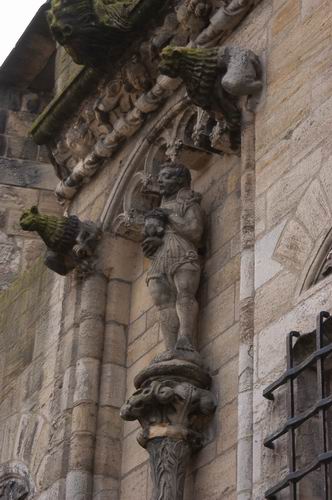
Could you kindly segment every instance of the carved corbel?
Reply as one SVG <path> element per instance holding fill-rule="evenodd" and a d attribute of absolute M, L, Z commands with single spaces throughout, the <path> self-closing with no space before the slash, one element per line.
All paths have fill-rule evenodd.
<path fill-rule="evenodd" d="M 160 11 L 168 3 L 161 0 L 129 0 L 125 2 L 121 0 L 51 0 L 48 15 L 48 20 L 51 31 L 57 42 L 64 47 L 76 63 L 99 68 L 105 66 L 115 57 L 119 57 L 132 41 L 134 36 L 149 22 L 160 15 Z"/>
<path fill-rule="evenodd" d="M 80 221 L 77 216 L 61 217 L 51 216 L 40 214 L 37 207 L 33 206 L 31 209 L 24 211 L 20 219 L 20 226 L 25 231 L 33 231 L 37 232 L 46 245 L 47 249 L 44 262 L 47 267 L 58 274 L 65 275 L 76 268 L 79 274 L 83 275 L 92 271 L 93 267 L 93 257 L 98 242 L 101 237 L 101 233 L 97 226 L 91 221 Z"/>
<path fill-rule="evenodd" d="M 252 51 L 234 47 L 210 48 L 212 49 L 198 48 L 176 47 L 169 46 L 162 50 L 160 68 L 161 73 L 173 78 L 182 78 L 191 101 L 207 113 L 205 120 L 209 122 L 208 116 L 216 122 L 211 133 L 205 133 L 210 135 L 211 147 L 226 152 L 231 151 L 237 153 L 240 145 L 241 117 L 239 102 L 240 97 L 257 95 L 262 89 L 260 60 Z M 202 128 L 199 133 L 196 129 L 196 140 L 202 133 Z"/>
<path fill-rule="evenodd" d="M 205 440 L 204 431 L 208 422 L 215 411 L 216 403 L 214 396 L 209 390 L 211 382 L 209 375 L 200 367 L 192 363 L 181 360 L 174 360 L 154 363 L 137 375 L 135 379 L 136 391 L 121 408 L 121 417 L 126 420 L 138 420 L 142 428 L 137 438 L 140 445 L 148 450 L 150 458 L 150 464 L 153 487 L 152 500 L 182 500 L 184 492 L 184 481 L 187 468 L 191 455 L 202 447 Z"/>

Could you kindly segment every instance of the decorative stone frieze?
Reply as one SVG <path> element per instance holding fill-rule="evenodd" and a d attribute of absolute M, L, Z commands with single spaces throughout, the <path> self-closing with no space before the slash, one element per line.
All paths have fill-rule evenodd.
<path fill-rule="evenodd" d="M 239 96 L 250 96 L 259 93 L 262 88 L 260 63 L 258 57 L 251 51 L 235 47 L 212 48 L 210 49 L 167 46 L 161 53 L 161 62 L 159 66 L 161 73 L 173 78 L 181 78 L 193 103 L 205 110 L 217 122 L 211 134 L 212 145 L 218 148 L 218 142 L 224 143 L 220 138 L 225 135 L 229 135 L 230 150 L 238 151 L 240 143 L 241 115 L 238 103 Z M 202 133 L 196 130 L 196 136 Z M 206 123 L 209 118 L 205 118 Z"/>
<path fill-rule="evenodd" d="M 100 231 L 94 223 L 90 221 L 80 221 L 77 216 L 61 217 L 51 216 L 40 214 L 37 207 L 33 206 L 32 208 L 24 212 L 20 219 L 20 226 L 25 231 L 36 231 L 47 246 L 47 250 L 44 262 L 47 267 L 53 271 L 61 275 L 66 275 L 75 268 L 83 275 L 91 270 L 93 262 L 93 255 L 100 236 Z"/>
<path fill-rule="evenodd" d="M 250 0 L 234 0 L 223 2 L 221 6 L 211 1 L 185 0 L 169 4 L 166 10 L 159 9 L 161 27 L 150 21 L 154 16 L 148 15 L 149 23 L 144 34 L 145 40 L 135 37 L 135 48 L 129 43 L 134 30 L 130 32 L 113 22 L 114 13 L 120 12 L 119 19 L 126 18 L 130 26 L 142 5 L 144 13 L 155 12 L 157 3 L 146 0 L 132 0 L 127 2 L 94 0 L 70 0 L 67 4 L 62 0 L 52 0 L 49 17 L 57 38 L 79 57 L 87 49 L 90 54 L 86 64 L 93 64 L 95 68 L 85 67 L 62 94 L 56 97 L 34 125 L 31 133 L 38 144 L 47 143 L 55 169 L 61 180 L 55 192 L 60 202 L 73 198 L 81 185 L 103 167 L 105 157 L 110 159 L 126 140 L 141 129 L 149 115 L 159 109 L 181 84 L 180 80 L 157 75 L 160 50 L 170 43 L 174 46 L 196 46 L 211 45 L 211 40 L 225 38 L 257 2 Z M 217 122 L 209 117 L 207 129 L 198 127 L 190 149 L 197 147 L 226 153 L 238 153 L 238 138 L 230 141 L 228 128 L 221 120 Z M 84 109 L 89 111 L 87 116 L 78 115 L 74 112 L 94 88 L 96 97 L 94 104 L 90 98 Z M 114 36 L 115 31 L 120 36 L 111 44 L 107 41 L 110 51 L 92 49 L 91 40 L 96 40 L 97 45 Z M 87 30 L 86 21 L 78 25 L 76 13 L 87 13 L 87 18 L 97 20 L 91 31 Z M 95 60 L 96 51 L 109 61 L 108 55 L 112 52 L 112 65 L 106 72 L 102 62 Z M 76 130 L 72 133 L 67 126 L 62 126 L 63 134 L 59 134 L 60 125 L 69 120 L 69 127 Z M 76 137 L 79 147 L 73 147 L 72 135 Z M 75 40 L 79 35 L 83 45 L 76 44 Z M 117 64 L 124 55 L 127 50 L 127 55 L 121 64 Z M 106 33 L 105 38 L 98 38 L 101 32 Z M 120 54 L 115 49 L 122 43 Z"/>

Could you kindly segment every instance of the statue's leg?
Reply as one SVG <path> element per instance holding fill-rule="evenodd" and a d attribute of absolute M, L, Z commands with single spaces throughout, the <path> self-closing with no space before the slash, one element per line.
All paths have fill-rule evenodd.
<path fill-rule="evenodd" d="M 160 278 L 151 278 L 148 286 L 155 306 L 158 308 L 160 316 L 160 326 L 165 344 L 166 350 L 173 350 L 175 346 L 177 338 L 179 326 L 179 320 L 175 305 L 175 295 L 166 279 Z"/>
<path fill-rule="evenodd" d="M 176 308 L 180 323 L 178 339 L 178 347 L 185 347 L 188 342 L 191 347 L 194 347 L 196 337 L 198 313 L 198 304 L 195 296 L 197 292 L 200 280 L 200 270 L 194 269 L 189 269 L 183 266 L 178 269 L 174 275 L 174 281 L 177 291 Z"/>

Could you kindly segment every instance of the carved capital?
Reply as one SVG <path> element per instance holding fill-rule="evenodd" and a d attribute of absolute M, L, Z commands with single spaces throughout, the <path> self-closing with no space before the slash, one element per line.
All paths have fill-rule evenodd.
<path fill-rule="evenodd" d="M 135 380 L 136 391 L 121 408 L 121 417 L 126 420 L 138 420 L 142 428 L 138 436 L 138 443 L 149 451 L 151 466 L 151 473 L 154 485 L 153 500 L 182 500 L 185 474 L 188 462 L 192 453 L 200 449 L 204 442 L 204 430 L 216 407 L 215 398 L 209 389 L 210 383 L 210 377 L 201 367 L 185 360 L 173 359 L 166 361 L 153 362 L 149 367 L 138 374 Z"/>

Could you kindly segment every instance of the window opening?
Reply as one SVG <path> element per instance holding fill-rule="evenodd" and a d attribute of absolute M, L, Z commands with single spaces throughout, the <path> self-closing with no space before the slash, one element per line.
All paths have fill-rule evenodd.
<path fill-rule="evenodd" d="M 332 461 L 332 446 L 329 441 L 327 411 L 332 405 L 332 396 L 327 389 L 329 384 L 326 358 L 332 354 L 332 345 L 331 338 L 332 318 L 328 312 L 322 311 L 317 318 L 316 329 L 313 333 L 315 341 L 312 351 L 302 362 L 296 364 L 295 347 L 301 336 L 299 332 L 291 331 L 286 338 L 287 368 L 283 375 L 264 390 L 263 396 L 269 400 L 274 400 L 274 392 L 282 386 L 286 386 L 287 406 L 287 421 L 276 431 L 265 439 L 264 444 L 267 448 L 273 449 L 275 441 L 287 433 L 288 440 L 288 473 L 285 478 L 265 492 L 265 499 L 277 499 L 277 494 L 288 487 L 290 495 L 290 500 L 300 500 L 298 488 L 299 482 L 313 472 L 319 470 L 321 478 L 321 500 L 331 500 L 331 488 L 329 472 L 329 465 Z M 299 436 L 295 434 L 296 430 L 301 428 L 308 420 L 318 418 L 319 440 L 315 456 L 310 463 L 303 467 L 299 466 L 298 454 Z M 304 411 L 297 412 L 297 393 L 295 383 L 301 382 L 301 374 L 309 368 L 316 377 L 316 384 L 314 402 Z"/>

